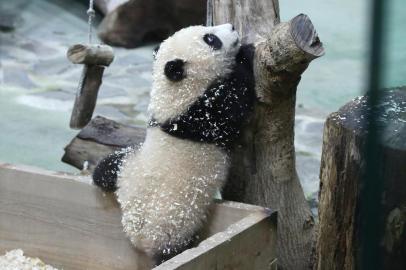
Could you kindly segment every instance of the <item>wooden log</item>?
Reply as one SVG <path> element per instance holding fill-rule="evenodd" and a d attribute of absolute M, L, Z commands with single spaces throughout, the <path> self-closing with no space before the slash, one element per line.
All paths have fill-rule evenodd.
<path fill-rule="evenodd" d="M 97 97 L 100 85 L 101 85 L 104 68 L 103 66 L 95 65 L 86 66 L 84 70 L 84 76 L 82 84 L 79 89 L 75 99 L 74 105 L 72 111 L 70 122 L 70 127 L 73 129 L 79 129 L 84 127 L 89 122 L 92 117 L 96 104 Z"/>
<path fill-rule="evenodd" d="M 79 133 L 65 148 L 65 153 L 61 160 L 83 171 L 85 162 L 87 163 L 86 169 L 92 172 L 94 168 L 100 160 L 109 154 L 127 147 L 131 147 L 138 148 L 140 144 L 144 141 L 146 132 L 145 128 L 135 127 L 124 125 L 97 115 L 89 124 L 82 129 Z"/>
<path fill-rule="evenodd" d="M 280 269 L 308 269 L 311 265 L 310 259 L 314 237 L 314 220 L 300 184 L 295 167 L 294 132 L 294 123 L 296 90 L 302 73 L 307 67 L 310 61 L 324 54 L 324 50 L 310 19 L 305 15 L 301 14 L 288 22 L 280 23 L 278 0 L 269 1 L 263 0 L 252 1 L 232 0 L 214 0 L 213 5 L 214 24 L 232 22 L 242 37 L 243 42 L 256 44 L 254 64 L 254 71 L 256 79 L 256 90 L 259 101 L 256 105 L 255 113 L 250 122 L 245 128 L 238 146 L 233 154 L 232 166 L 229 179 L 223 192 L 223 197 L 229 200 L 245 202 L 265 206 L 272 206 L 280 210 L 278 218 L 278 257 Z"/>
<path fill-rule="evenodd" d="M 336 270 L 360 269 L 359 260 L 362 249 L 362 233 L 360 224 L 362 219 L 361 200 L 363 185 L 362 181 L 366 167 L 365 147 L 368 133 L 366 120 L 370 111 L 367 106 L 366 97 L 354 99 L 337 112 L 330 115 L 325 124 L 323 141 L 322 160 L 320 172 L 319 214 L 320 224 L 317 248 L 317 269 L 321 270 L 326 269 Z M 406 87 L 400 89 L 385 91 L 379 106 L 378 133 L 381 139 L 377 150 L 379 154 L 379 176 L 384 183 L 383 197 L 381 201 L 382 217 L 377 216 L 377 221 L 382 218 L 384 225 L 384 230 L 380 254 L 383 265 L 378 268 L 395 270 L 406 269 L 406 172 L 404 168 L 406 164 Z"/>
<path fill-rule="evenodd" d="M 70 61 L 75 64 L 98 65 L 104 66 L 108 66 L 113 62 L 114 56 L 113 50 L 110 46 L 106 45 L 96 44 L 87 45 L 79 44 L 75 44 L 69 48 L 67 52 L 67 56 Z"/>

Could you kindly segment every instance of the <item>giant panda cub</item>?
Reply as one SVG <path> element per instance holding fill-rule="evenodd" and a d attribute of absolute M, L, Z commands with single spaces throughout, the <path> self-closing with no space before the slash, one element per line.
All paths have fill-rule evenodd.
<path fill-rule="evenodd" d="M 250 46 L 241 46 L 238 34 L 230 23 L 213 27 L 193 26 L 180 30 L 163 42 L 156 53 L 153 69 L 153 80 L 150 103 L 148 109 L 151 118 L 144 143 L 138 151 L 112 154 L 98 164 L 93 175 L 94 182 L 105 190 L 116 190 L 116 194 L 122 210 L 122 222 L 125 232 L 137 249 L 145 253 L 157 263 L 167 254 L 173 255 L 187 247 L 204 222 L 209 207 L 217 190 L 222 187 L 227 177 L 230 161 L 229 152 L 240 132 L 242 124 L 252 110 L 255 99 L 253 73 L 251 63 L 253 51 Z"/>

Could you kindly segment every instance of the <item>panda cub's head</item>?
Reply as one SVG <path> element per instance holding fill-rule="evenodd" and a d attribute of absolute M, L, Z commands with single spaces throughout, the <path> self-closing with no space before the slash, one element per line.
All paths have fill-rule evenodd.
<path fill-rule="evenodd" d="M 183 112 L 200 97 L 213 82 L 227 76 L 231 73 L 235 63 L 236 56 L 240 48 L 240 44 L 238 35 L 231 24 L 225 24 L 213 27 L 197 26 L 193 26 L 180 30 L 161 44 L 156 54 L 153 70 L 153 81 L 150 104 L 148 109 L 151 116 L 158 122 L 162 123 L 181 114 Z"/>

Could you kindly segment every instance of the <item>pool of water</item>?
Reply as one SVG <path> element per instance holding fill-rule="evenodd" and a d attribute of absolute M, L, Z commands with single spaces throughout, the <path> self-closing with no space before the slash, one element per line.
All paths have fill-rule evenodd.
<path fill-rule="evenodd" d="M 0 2 L 0 9 L 14 12 L 19 18 L 18 28 L 12 32 L 0 32 L 0 125 L 2 129 L 0 136 L 0 161 L 32 165 L 54 170 L 75 172 L 77 170 L 60 162 L 64 147 L 76 135 L 77 131 L 69 129 L 70 114 L 81 68 L 71 64 L 66 60 L 65 54 L 69 45 L 86 41 L 87 28 L 85 11 L 86 7 L 81 2 L 60 0 L 46 1 L 15 0 Z M 326 49 L 326 55 L 314 61 L 305 72 L 298 89 L 298 112 L 296 120 L 296 141 L 298 170 L 306 195 L 314 198 L 318 188 L 318 177 L 321 148 L 322 129 L 325 117 L 356 96 L 365 92 L 366 70 L 368 52 L 369 8 L 367 0 L 352 1 L 348 0 L 309 0 L 305 1 L 283 0 L 280 4 L 282 20 L 287 20 L 300 13 L 307 13 L 312 20 Z M 98 101 L 96 113 L 126 123 L 145 125 L 146 117 L 145 113 L 151 81 L 152 45 L 131 50 L 115 48 L 115 62 L 106 70 Z M 406 24 L 406 6 L 401 4 L 403 0 L 392 0 L 390 8 L 391 16 L 387 16 L 386 38 L 388 42 L 387 52 L 385 86 L 406 85 L 406 40 L 404 31 Z"/>
<path fill-rule="evenodd" d="M 370 1 L 364 0 L 355 1 L 347 0 L 308 0 L 304 1 L 290 0 L 279 1 L 282 21 L 286 21 L 300 13 L 309 15 L 324 45 L 326 53 L 323 57 L 312 62 L 304 74 L 298 88 L 298 103 L 311 110 L 317 110 L 321 112 L 330 112 L 334 111 L 357 95 L 363 94 L 366 90 L 369 36 L 371 18 L 369 17 L 370 9 Z M 386 61 L 382 68 L 385 72 L 383 87 L 394 87 L 406 84 L 406 6 L 404 0 L 393 0 L 387 2 L 388 8 L 385 17 L 385 25 L 384 30 L 386 43 L 385 52 Z"/>

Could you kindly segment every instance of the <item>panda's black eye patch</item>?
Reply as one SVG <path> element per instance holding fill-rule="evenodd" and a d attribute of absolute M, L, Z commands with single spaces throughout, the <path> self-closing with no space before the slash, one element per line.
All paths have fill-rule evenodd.
<path fill-rule="evenodd" d="M 222 42 L 216 35 L 212 34 L 207 34 L 205 35 L 204 35 L 203 39 L 209 46 L 215 50 L 217 50 L 221 49 L 222 45 Z"/>
<path fill-rule="evenodd" d="M 170 61 L 165 64 L 164 73 L 168 79 L 175 82 L 180 81 L 186 77 L 185 71 L 184 70 L 184 66 L 185 62 L 183 60 L 179 59 L 175 59 L 175 60 Z"/>

